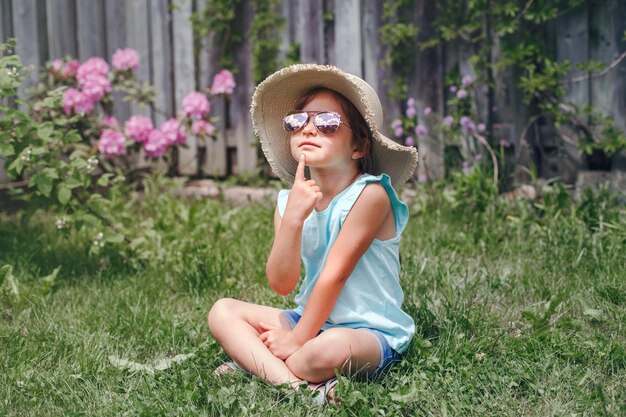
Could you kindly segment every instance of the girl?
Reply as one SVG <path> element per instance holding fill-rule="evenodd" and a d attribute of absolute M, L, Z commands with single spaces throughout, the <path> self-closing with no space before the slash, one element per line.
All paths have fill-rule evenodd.
<path fill-rule="evenodd" d="M 378 376 L 407 349 L 414 332 L 414 322 L 401 308 L 403 294 L 399 284 L 399 240 L 408 218 L 407 206 L 399 200 L 393 187 L 402 185 L 413 173 L 417 160 L 416 149 L 398 144 L 382 135 L 378 129 L 383 123 L 382 107 L 374 90 L 364 80 L 331 66 L 299 64 L 282 69 L 269 77 L 256 88 L 251 109 L 254 129 L 260 138 L 263 150 L 275 173 L 292 188 L 280 191 L 274 217 L 275 237 L 266 267 L 269 284 L 278 294 L 285 295 L 297 288 L 303 264 L 305 274 L 295 299 L 296 309 L 285 310 L 228 299 L 218 300 L 210 310 L 208 318 L 210 331 L 232 360 L 216 369 L 217 376 L 240 367 L 270 383 L 298 386 L 304 381 L 320 393 L 315 399 L 321 403 L 332 399 L 336 371 L 345 375 Z"/>

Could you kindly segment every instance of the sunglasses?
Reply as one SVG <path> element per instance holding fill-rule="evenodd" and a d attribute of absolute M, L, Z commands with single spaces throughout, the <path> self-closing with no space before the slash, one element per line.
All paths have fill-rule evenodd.
<path fill-rule="evenodd" d="M 283 119 L 283 126 L 286 131 L 290 133 L 293 133 L 301 129 L 308 124 L 311 116 L 313 117 L 313 123 L 316 129 L 321 133 L 325 135 L 331 135 L 337 133 L 341 124 L 342 124 L 349 128 L 351 127 L 341 121 L 341 117 L 339 113 L 331 111 L 309 111 L 297 110 L 288 113 Z"/>

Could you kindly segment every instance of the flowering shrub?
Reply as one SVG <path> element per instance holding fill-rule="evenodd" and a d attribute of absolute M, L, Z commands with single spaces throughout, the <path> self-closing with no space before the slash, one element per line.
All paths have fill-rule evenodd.
<path fill-rule="evenodd" d="M 110 210 L 112 201 L 120 195 L 119 188 L 128 186 L 127 175 L 132 168 L 130 156 L 142 150 L 148 158 L 167 157 L 167 152 L 175 147 L 184 145 L 189 134 L 211 137 L 217 132 L 210 118 L 210 97 L 220 94 L 231 94 L 235 86 L 234 76 L 229 71 L 221 71 L 213 81 L 213 89 L 206 92 L 191 91 L 183 100 L 181 113 L 156 126 L 150 118 L 142 115 L 133 115 L 125 121 L 119 121 L 112 115 L 115 104 L 114 91 L 125 95 L 124 100 L 153 105 L 154 89 L 136 79 L 134 73 L 140 65 L 138 53 L 131 49 L 118 49 L 112 56 L 111 65 L 101 58 L 93 57 L 81 63 L 73 59 L 54 60 L 47 65 L 43 80 L 21 109 L 7 105 L 7 99 L 17 99 L 17 91 L 27 71 L 22 65 L 19 56 L 13 54 L 14 42 L 0 45 L 0 158 L 4 160 L 7 173 L 17 184 L 10 190 L 15 197 L 57 213 L 59 230 L 89 230 L 94 243 L 91 248 L 96 251 L 108 243 L 132 242 L 141 236 L 143 228 L 130 224 L 121 224 L 116 213 Z"/>
<path fill-rule="evenodd" d="M 441 116 L 432 111 L 431 107 L 425 107 L 421 115 L 417 111 L 415 98 L 410 98 L 406 101 L 404 114 L 401 118 L 394 120 L 391 124 L 396 139 L 408 146 L 419 146 L 420 140 L 430 137 L 437 138 L 444 141 L 444 146 L 458 148 L 461 157 L 460 166 L 448 166 L 446 168 L 459 169 L 468 174 L 471 168 L 483 159 L 485 149 L 492 156 L 492 160 L 496 165 L 495 155 L 485 139 L 486 127 L 485 123 L 481 122 L 471 99 L 477 84 L 470 75 L 466 75 L 461 78 L 460 83 L 450 85 L 448 89 L 450 97 L 447 103 L 448 114 Z M 428 178 L 424 174 L 418 178 L 418 182 L 425 182 Z M 502 147 L 510 144 L 502 142 Z M 497 164 L 495 168 L 497 173 Z"/>

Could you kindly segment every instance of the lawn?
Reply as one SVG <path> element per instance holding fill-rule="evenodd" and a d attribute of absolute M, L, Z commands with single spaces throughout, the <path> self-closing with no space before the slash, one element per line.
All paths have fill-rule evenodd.
<path fill-rule="evenodd" d="M 227 296 L 282 307 L 291 307 L 291 298 L 274 295 L 264 280 L 264 262 L 271 246 L 273 202 L 235 206 L 212 200 L 181 200 L 161 194 L 137 209 L 137 222 L 150 221 L 155 254 L 138 259 L 108 247 L 91 254 L 92 238 L 75 231 L 57 231 L 53 215 L 39 213 L 26 224 L 19 213 L 0 216 L 0 415 L 14 416 L 119 415 L 291 416 L 314 415 L 367 416 L 491 416 L 626 415 L 626 223 L 623 208 L 592 196 L 580 203 L 563 202 L 559 187 L 539 201 L 495 199 L 484 204 L 480 195 L 432 188 L 411 201 L 411 219 L 402 244 L 402 277 L 406 309 L 416 320 L 417 333 L 403 361 L 378 384 L 342 378 L 337 392 L 344 405 L 322 410 L 305 402 L 301 395 L 275 388 L 243 375 L 216 379 L 211 371 L 226 358 L 207 331 L 206 314 L 214 300 Z"/>

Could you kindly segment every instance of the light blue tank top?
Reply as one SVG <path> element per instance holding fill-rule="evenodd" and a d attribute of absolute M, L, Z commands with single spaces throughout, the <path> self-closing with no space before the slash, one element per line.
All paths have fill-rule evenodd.
<path fill-rule="evenodd" d="M 367 184 L 372 183 L 379 183 L 383 185 L 388 194 L 395 219 L 396 234 L 393 238 L 383 241 L 375 239 L 359 261 L 346 283 L 331 314 L 322 329 L 340 326 L 351 328 L 371 328 L 380 331 L 385 337 L 391 347 L 399 353 L 405 352 L 415 331 L 413 319 L 401 309 L 404 296 L 399 283 L 400 264 L 399 259 L 400 237 L 408 222 L 408 208 L 398 197 L 391 184 L 390 179 L 386 174 L 375 176 L 368 174 L 363 174 L 349 186 L 335 197 L 326 209 L 319 212 L 314 210 L 304 222 L 302 236 L 302 258 L 306 274 L 295 300 L 298 306 L 295 310 L 301 316 L 325 264 L 328 255 L 341 230 L 343 223 L 354 204 Z M 288 200 L 289 190 L 280 190 L 278 197 L 278 210 L 282 218 Z"/>

